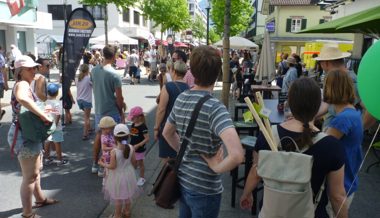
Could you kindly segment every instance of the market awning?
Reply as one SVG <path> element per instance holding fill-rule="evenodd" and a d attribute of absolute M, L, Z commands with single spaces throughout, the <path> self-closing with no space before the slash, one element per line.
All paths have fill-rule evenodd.
<path fill-rule="evenodd" d="M 157 39 L 156 38 L 155 43 L 157 46 L 161 45 L 161 40 Z M 168 42 L 166 40 L 162 40 L 162 45 L 164 46 L 168 46 Z"/>
<path fill-rule="evenodd" d="M 369 9 L 334 20 L 324 23 L 311 27 L 299 32 L 300 33 L 356 33 L 371 34 L 375 34 L 379 35 L 380 31 L 380 6 Z"/>
<path fill-rule="evenodd" d="M 180 42 L 175 42 L 174 45 L 174 47 L 183 47 L 187 48 L 189 46 L 185 44 L 186 43 Z"/>

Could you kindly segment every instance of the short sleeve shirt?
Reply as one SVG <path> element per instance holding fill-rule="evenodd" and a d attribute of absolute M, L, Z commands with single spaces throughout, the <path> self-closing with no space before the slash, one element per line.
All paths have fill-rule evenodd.
<path fill-rule="evenodd" d="M 225 106 L 216 98 L 212 97 L 204 103 L 200 111 L 191 136 L 181 164 L 179 170 L 180 185 L 189 190 L 206 195 L 222 193 L 223 191 L 221 176 L 209 168 L 208 165 L 200 155 L 203 154 L 207 156 L 211 156 L 216 154 L 221 145 L 220 135 L 228 128 L 234 128 L 233 122 L 229 113 Z M 181 93 L 177 98 L 174 104 L 172 111 L 169 116 L 167 122 L 176 125 L 176 129 L 180 137 L 180 143 L 182 143 L 185 132 L 189 123 L 196 104 L 202 97 L 210 93 L 206 91 L 194 90 L 188 90 Z"/>
<path fill-rule="evenodd" d="M 346 108 L 332 119 L 329 126 L 338 130 L 344 135 L 340 140 L 344 147 L 345 152 L 347 157 L 345 164 L 345 177 L 344 182 L 346 191 L 347 193 L 352 185 L 349 195 L 356 191 L 358 186 L 358 179 L 354 180 L 355 176 L 358 172 L 361 163 L 363 159 L 361 144 L 363 140 L 363 129 L 361 117 L 360 113 L 353 108 Z"/>
<path fill-rule="evenodd" d="M 121 87 L 121 78 L 110 65 L 105 66 L 98 65 L 92 69 L 91 79 L 92 79 L 94 97 L 95 101 L 95 113 L 104 116 L 111 116 L 119 113 L 119 111 L 116 102 L 115 90 Z"/>
<path fill-rule="evenodd" d="M 141 142 L 145 139 L 144 134 L 148 134 L 148 129 L 146 125 L 144 123 L 138 126 L 137 126 L 133 123 L 130 130 L 131 141 L 130 142 L 131 145 L 135 145 Z M 145 143 L 144 145 L 138 148 L 135 152 L 140 153 L 145 152 L 146 148 Z"/>
<path fill-rule="evenodd" d="M 116 144 L 114 137 L 111 132 L 111 134 L 102 134 L 101 137 L 101 144 L 104 145 L 109 148 L 113 148 L 117 145 Z M 110 151 L 102 151 L 102 156 L 105 160 L 106 163 L 110 163 Z"/>
<path fill-rule="evenodd" d="M 288 92 L 292 82 L 298 78 L 297 73 L 297 69 L 293 67 L 290 67 L 287 72 L 284 78 L 283 83 L 283 84 L 281 92 L 286 93 Z"/>

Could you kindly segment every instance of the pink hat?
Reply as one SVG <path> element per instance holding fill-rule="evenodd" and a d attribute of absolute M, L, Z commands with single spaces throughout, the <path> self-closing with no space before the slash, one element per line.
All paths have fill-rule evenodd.
<path fill-rule="evenodd" d="M 143 109 L 141 107 L 137 106 L 132 108 L 131 109 L 128 115 L 127 119 L 130 120 L 131 120 L 136 117 L 140 115 L 143 115 Z"/>

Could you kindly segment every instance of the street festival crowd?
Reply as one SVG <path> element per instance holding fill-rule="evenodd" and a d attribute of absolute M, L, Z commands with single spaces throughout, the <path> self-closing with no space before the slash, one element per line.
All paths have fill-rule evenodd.
<path fill-rule="evenodd" d="M 159 148 L 159 156 L 164 163 L 176 157 L 184 141 L 188 141 L 178 172 L 180 187 L 179 218 L 201 217 L 218 218 L 223 190 L 221 174 L 232 170 L 244 161 L 244 150 L 228 109 L 212 95 L 214 86 L 222 71 L 221 51 L 208 46 L 199 46 L 187 52 L 179 50 L 161 58 L 154 46 L 139 52 L 135 49 L 122 52 L 114 46 L 106 46 L 102 49 L 84 53 L 76 83 L 77 89 L 76 102 L 70 91 L 63 106 L 59 97 L 60 84 L 50 82 L 48 74 L 51 61 L 41 58 L 35 59 L 34 55 L 23 55 L 13 44 L 7 58 L 0 52 L 0 100 L 8 89 L 8 71 L 12 71 L 15 84 L 11 91 L 12 123 L 8 133 L 8 142 L 13 153 L 17 155 L 22 174 L 20 193 L 22 208 L 22 217 L 29 218 L 39 217 L 32 209 L 59 203 L 59 200 L 47 197 L 43 192 L 40 183 L 42 166 L 69 164 L 69 160 L 62 155 L 63 129 L 60 116 L 65 109 L 65 125 L 72 123 L 70 110 L 75 102 L 84 113 L 83 140 L 88 140 L 92 133 L 96 134 L 93 146 L 93 160 L 91 171 L 102 178 L 104 197 L 116 206 L 112 217 L 131 217 L 131 201 L 141 195 L 145 181 L 144 168 L 146 144 L 149 140 L 149 131 L 153 131 Z M 363 158 L 362 150 L 363 132 L 376 122 L 365 110 L 357 92 L 356 74 L 345 63 L 350 54 L 341 52 L 335 47 L 325 46 L 318 55 L 313 57 L 318 63 L 308 72 L 297 54 L 282 54 L 282 60 L 278 65 L 276 81 L 288 99 L 279 109 L 288 107 L 291 112 L 284 122 L 274 127 L 272 133 L 280 140 L 275 144 L 284 151 L 297 151 L 312 157 L 313 161 L 311 172 L 302 172 L 311 174 L 311 193 L 301 192 L 303 205 L 291 205 L 293 197 L 280 194 L 266 187 L 261 216 L 274 217 L 281 213 L 287 217 L 348 217 L 348 210 L 359 185 L 356 177 Z M 143 108 L 137 106 L 128 110 L 122 94 L 122 80 L 130 77 L 132 86 L 141 82 L 141 69 L 144 65 L 150 81 L 160 81 L 160 93 L 157 98 L 156 120 L 153 128 L 146 125 Z M 245 97 L 254 95 L 249 87 L 253 84 L 259 57 L 258 53 L 247 51 L 232 51 L 230 55 L 230 69 L 232 86 L 231 95 L 240 101 Z M 264 133 L 259 132 L 253 154 L 253 160 L 240 201 L 241 209 L 251 208 L 254 200 L 251 193 L 261 182 L 260 169 L 265 166 L 258 166 L 259 155 L 272 148 Z M 282 202 L 275 211 L 266 208 L 279 195 Z M 195 107 L 203 99 L 197 119 L 193 120 L 192 115 Z M 120 64 L 126 70 L 122 79 L 115 73 Z M 91 126 L 90 117 L 93 104 L 95 108 L 95 125 Z M 184 137 L 190 123 L 194 124 L 191 136 Z M 125 124 L 126 120 L 133 122 L 130 128 Z M 58 68 L 62 49 L 57 55 Z M 35 131 L 36 125 L 40 125 L 42 132 Z M 2 117 L 6 111 L 0 109 Z M 137 167 L 139 176 L 134 173 Z M 311 79 L 309 74 L 317 75 Z"/>

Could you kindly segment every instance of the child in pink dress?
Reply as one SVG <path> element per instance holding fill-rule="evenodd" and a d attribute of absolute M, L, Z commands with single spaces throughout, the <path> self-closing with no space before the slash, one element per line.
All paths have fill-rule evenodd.
<path fill-rule="evenodd" d="M 99 123 L 99 127 L 101 130 L 101 139 L 102 159 L 103 159 L 105 163 L 109 164 L 110 162 L 110 153 L 113 148 L 116 147 L 116 143 L 112 132 L 114 127 L 115 127 L 116 123 L 113 118 L 109 116 L 106 116 L 101 119 Z M 104 175 L 104 169 L 100 168 L 98 172 L 98 177 L 103 177 Z"/>
<path fill-rule="evenodd" d="M 99 160 L 99 165 L 100 165 L 107 169 L 107 177 L 103 189 L 106 201 L 110 199 L 111 203 L 115 203 L 115 209 L 113 217 L 120 218 L 124 215 L 124 217 L 130 217 L 130 210 L 131 200 L 139 195 L 142 190 L 138 187 L 134 169 L 136 166 L 135 154 L 132 146 L 128 144 L 128 138 L 130 133 L 128 127 L 124 124 L 117 124 L 114 129 L 114 136 L 117 144 L 116 148 L 112 149 L 110 159 L 110 163 L 105 163 L 104 159 Z"/>

